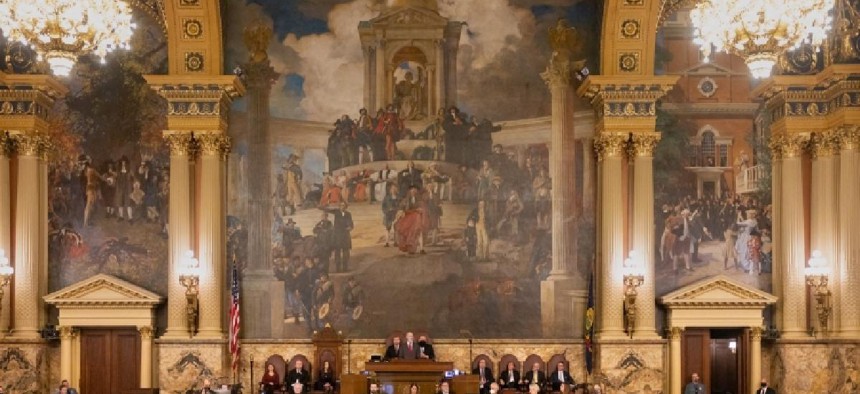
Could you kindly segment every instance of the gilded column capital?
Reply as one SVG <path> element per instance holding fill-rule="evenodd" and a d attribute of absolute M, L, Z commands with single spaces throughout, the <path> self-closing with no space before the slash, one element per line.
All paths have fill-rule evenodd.
<path fill-rule="evenodd" d="M 12 142 L 10 137 L 7 132 L 0 132 L 0 156 L 7 157 L 11 155 L 12 149 Z"/>
<path fill-rule="evenodd" d="M 173 132 L 169 133 L 165 132 L 164 138 L 169 148 L 171 156 L 193 156 L 195 152 L 194 138 L 190 132 Z"/>
<path fill-rule="evenodd" d="M 860 149 L 860 126 L 855 125 L 851 125 L 840 128 L 836 133 L 840 150 L 855 150 Z"/>
<path fill-rule="evenodd" d="M 669 334 L 670 340 L 680 340 L 684 329 L 680 327 L 671 327 Z"/>
<path fill-rule="evenodd" d="M 142 326 L 137 328 L 141 336 L 141 339 L 151 339 L 153 334 L 153 330 L 152 327 L 148 326 Z"/>
<path fill-rule="evenodd" d="M 24 134 L 15 134 L 11 136 L 12 143 L 12 147 L 19 156 L 31 156 L 44 157 L 52 147 L 51 143 L 45 135 L 34 133 L 28 133 Z"/>
<path fill-rule="evenodd" d="M 75 331 L 73 327 L 69 326 L 60 326 L 59 329 L 60 339 L 63 340 L 69 340 L 73 339 L 75 335 Z"/>
<path fill-rule="evenodd" d="M 661 134 L 657 131 L 652 133 L 634 133 L 632 139 L 628 145 L 628 155 L 631 160 L 637 157 L 653 157 L 654 151 L 661 138 Z"/>
<path fill-rule="evenodd" d="M 628 136 L 620 133 L 602 133 L 594 137 L 593 145 L 599 161 L 603 160 L 610 157 L 619 157 L 623 155 L 627 145 Z"/>
<path fill-rule="evenodd" d="M 801 134 L 789 134 L 781 133 L 772 137 L 769 145 L 772 151 L 774 159 L 778 160 L 783 159 L 800 157 L 808 142 L 810 136 Z"/>
<path fill-rule="evenodd" d="M 541 75 L 546 84 L 551 88 L 556 87 L 565 87 L 570 85 L 571 81 L 572 70 L 570 62 L 551 62 L 545 71 Z"/>
<path fill-rule="evenodd" d="M 231 142 L 229 137 L 223 134 L 217 133 L 207 133 L 194 136 L 201 154 L 210 156 L 215 155 L 226 156 L 229 152 L 231 148 Z"/>
<path fill-rule="evenodd" d="M 750 330 L 751 338 L 752 340 L 761 341 L 762 337 L 763 331 L 761 327 L 751 327 Z"/>
<path fill-rule="evenodd" d="M 838 152 L 839 148 L 839 141 L 836 129 L 824 132 L 817 132 L 811 134 L 807 144 L 807 148 L 812 158 L 815 159 L 822 157 L 827 157 L 832 156 Z"/>

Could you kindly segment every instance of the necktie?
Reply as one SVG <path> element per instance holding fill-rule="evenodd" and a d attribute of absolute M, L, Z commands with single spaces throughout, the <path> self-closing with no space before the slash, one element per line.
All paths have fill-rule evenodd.
<path fill-rule="evenodd" d="M 413 350 L 411 341 L 408 345 L 408 350 L 411 352 Z"/>

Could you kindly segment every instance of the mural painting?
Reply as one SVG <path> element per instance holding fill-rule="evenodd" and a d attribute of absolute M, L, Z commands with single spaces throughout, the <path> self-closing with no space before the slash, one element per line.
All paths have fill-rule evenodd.
<path fill-rule="evenodd" d="M 298 1 L 278 2 L 255 1 L 244 5 L 234 4 L 228 17 L 228 37 L 243 37 L 245 25 L 262 22 L 274 27 L 267 54 L 275 73 L 267 118 L 244 112 L 251 103 L 237 104 L 230 128 L 234 144 L 230 185 L 230 249 L 245 269 L 245 287 L 257 286 L 246 278 L 269 275 L 273 314 L 264 331 L 245 330 L 243 336 L 301 338 L 329 324 L 353 338 L 381 338 L 398 329 L 422 329 L 437 337 L 542 337 L 540 286 L 552 270 L 551 180 L 549 172 L 549 92 L 539 75 L 548 59 L 547 31 L 560 17 L 573 16 L 576 27 L 596 36 L 597 3 L 585 1 L 553 6 L 537 0 L 518 5 L 496 0 L 523 27 L 502 26 L 482 13 L 489 8 L 467 2 L 440 2 L 438 6 L 400 7 L 369 1 L 347 1 L 321 7 Z M 253 231 L 247 218 L 258 202 L 253 194 L 255 159 L 269 156 L 271 198 L 260 203 L 270 204 L 271 228 L 264 232 L 271 240 L 271 263 L 255 262 L 255 252 L 241 246 Z M 415 34 L 416 39 L 387 43 L 385 66 L 368 54 L 367 32 L 396 28 L 403 35 Z M 463 31 L 445 39 L 449 46 L 439 47 L 419 34 L 429 24 Z M 267 122 L 272 144 L 268 152 L 256 150 L 251 133 L 257 122 Z M 248 54 L 230 45 L 237 70 L 250 81 L 256 66 L 247 65 Z M 584 291 L 590 262 L 585 258 L 571 263 Z M 514 125 L 524 119 L 543 126 L 543 140 Z M 534 61 L 512 67 L 506 61 L 517 51 L 534 53 Z M 284 26 L 279 20 L 288 9 L 298 12 L 296 24 Z M 588 228 L 581 250 L 593 250 L 593 227 Z M 499 77 L 506 85 L 491 85 Z M 452 59 L 441 66 L 438 59 Z"/>

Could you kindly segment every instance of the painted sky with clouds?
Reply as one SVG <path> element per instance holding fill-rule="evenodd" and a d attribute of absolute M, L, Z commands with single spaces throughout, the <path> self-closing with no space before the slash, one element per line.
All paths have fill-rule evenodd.
<path fill-rule="evenodd" d="M 359 21 L 371 19 L 378 14 L 377 0 L 229 0 L 225 12 L 226 69 L 230 70 L 247 59 L 247 52 L 242 41 L 242 30 L 247 24 L 260 20 L 271 24 L 275 33 L 269 47 L 269 54 L 272 65 L 281 76 L 273 87 L 271 106 L 273 116 L 307 120 L 330 121 L 343 114 L 355 115 L 363 104 L 363 58 L 357 29 Z M 590 67 L 596 67 L 602 0 L 439 0 L 440 13 L 447 18 L 466 22 L 458 58 L 458 106 L 476 116 L 499 121 L 549 115 L 549 93 L 539 75 L 545 68 L 550 51 L 547 42 L 547 30 L 561 17 L 567 18 L 584 36 Z"/>

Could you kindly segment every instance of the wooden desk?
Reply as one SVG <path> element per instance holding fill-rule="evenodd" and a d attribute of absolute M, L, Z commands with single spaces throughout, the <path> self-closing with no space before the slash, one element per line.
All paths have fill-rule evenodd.
<path fill-rule="evenodd" d="M 377 379 L 381 385 L 380 390 L 385 394 L 409 394 L 409 386 L 415 382 L 419 388 L 419 394 L 435 394 L 437 385 L 444 377 L 444 373 L 453 369 L 453 362 L 438 362 L 423 360 L 408 361 L 396 360 L 395 361 L 366 363 L 365 370 L 375 373 Z"/>

